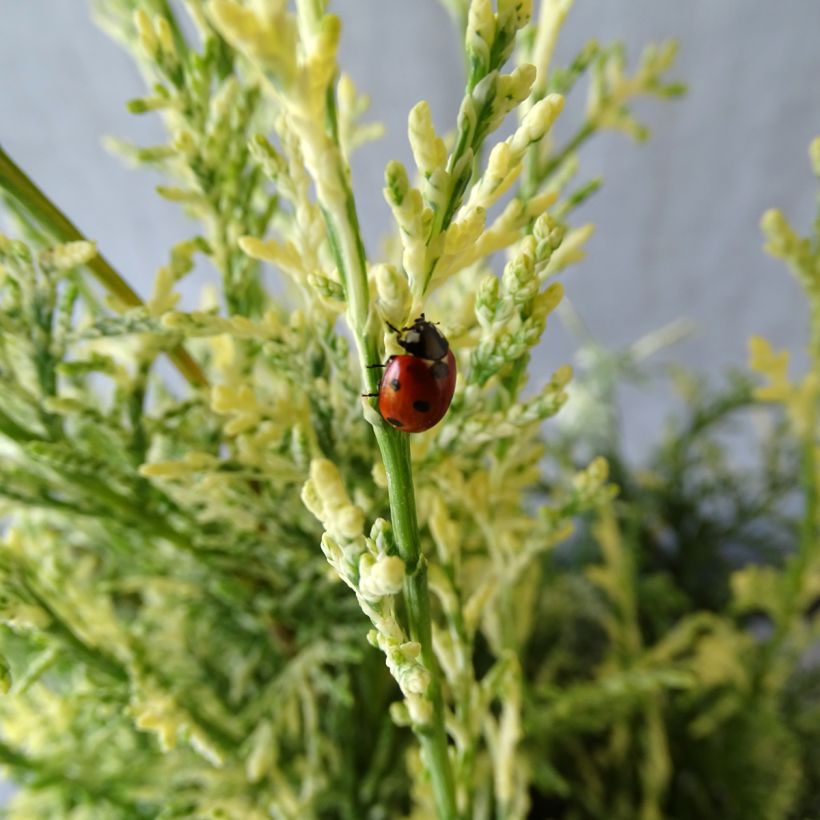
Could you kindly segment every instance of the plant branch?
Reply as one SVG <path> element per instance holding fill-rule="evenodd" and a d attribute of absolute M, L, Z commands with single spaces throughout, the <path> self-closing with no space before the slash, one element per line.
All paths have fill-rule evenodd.
<path fill-rule="evenodd" d="M 428 695 L 432 705 L 431 725 L 416 730 L 429 769 L 439 816 L 443 820 L 454 820 L 457 816 L 454 787 L 444 720 L 444 706 L 440 683 L 440 672 L 433 648 L 426 565 L 421 549 L 415 501 L 408 436 L 378 421 L 373 427 L 387 475 L 392 527 L 399 554 L 406 566 L 407 572 L 404 589 L 409 630 L 412 639 L 420 643 L 423 662 L 430 675 Z M 331 203 L 321 203 L 332 250 L 344 284 L 350 323 L 356 339 L 364 382 L 371 391 L 378 385 L 378 375 L 366 366 L 377 361 L 377 348 L 369 327 L 370 300 L 364 247 L 361 236 L 354 197 L 348 183 L 348 173 L 338 140 L 338 129 L 335 122 L 335 96 L 330 92 L 328 108 L 328 130 L 334 142 L 333 156 L 335 169 L 344 191 L 345 209 L 334 208 Z"/>
<path fill-rule="evenodd" d="M 421 549 L 415 501 L 408 436 L 381 422 L 374 425 L 374 431 L 387 475 L 392 527 L 399 554 L 407 568 L 404 591 L 410 637 L 420 644 L 423 662 L 430 675 L 428 695 L 433 707 L 431 727 L 416 731 L 430 772 L 439 817 L 448 820 L 456 817 L 454 787 L 444 721 L 444 707 L 440 683 L 440 673 L 433 649 L 426 565 Z M 373 390 L 378 380 L 377 374 L 365 366 L 376 359 L 376 347 L 366 329 L 367 322 L 355 314 L 350 318 L 356 337 L 365 383 Z M 337 261 L 344 280 L 346 293 L 360 297 L 350 305 L 367 305 L 369 301 L 365 264 L 358 264 L 352 270 L 345 267 L 339 255 Z M 359 236 L 352 193 L 348 199 L 348 225 L 334 225 L 332 216 L 326 213 L 329 230 L 342 228 Z"/>
<path fill-rule="evenodd" d="M 596 127 L 592 122 L 586 121 L 578 130 L 574 135 L 546 164 L 543 169 L 538 169 L 538 175 L 542 180 L 547 178 L 573 153 L 589 138 L 595 133 Z"/>
<path fill-rule="evenodd" d="M 411 638 L 421 645 L 422 660 L 430 675 L 428 695 L 433 707 L 433 716 L 429 728 L 416 730 L 430 773 L 439 817 L 448 819 L 457 817 L 454 794 L 454 785 L 450 763 L 444 717 L 444 707 L 440 681 L 440 673 L 433 649 L 426 560 L 421 552 L 415 502 L 408 436 L 385 425 L 374 428 L 386 471 L 393 532 L 399 553 L 407 568 L 404 592 Z"/>
<path fill-rule="evenodd" d="M 60 242 L 85 241 L 86 237 L 13 161 L 0 145 L 0 187 L 7 191 L 47 232 Z M 130 307 L 141 307 L 144 303 L 140 297 L 100 253 L 86 264 L 92 274 L 107 291 L 122 303 Z M 185 349 L 181 346 L 167 353 L 179 371 L 192 386 L 206 387 L 208 382 L 200 367 Z"/>

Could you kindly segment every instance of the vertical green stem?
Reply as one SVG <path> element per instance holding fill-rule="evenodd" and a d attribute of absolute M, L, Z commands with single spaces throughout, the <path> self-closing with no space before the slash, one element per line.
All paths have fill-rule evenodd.
<path fill-rule="evenodd" d="M 170 26 L 175 46 L 179 54 L 185 54 L 188 48 L 186 39 L 170 1 L 171 0 L 158 0 L 157 4 L 159 13 L 163 15 Z"/>
<path fill-rule="evenodd" d="M 27 212 L 50 234 L 60 242 L 84 241 L 85 237 L 79 230 L 13 161 L 0 146 L 0 187 L 24 207 Z M 126 306 L 137 307 L 144 304 L 136 293 L 102 255 L 98 254 L 85 265 L 107 291 Z M 195 360 L 180 346 L 168 354 L 179 371 L 192 386 L 207 386 L 207 379 Z"/>
<path fill-rule="evenodd" d="M 794 585 L 798 586 L 803 580 L 803 575 L 818 547 L 818 500 L 816 442 L 815 434 L 816 420 L 816 411 L 813 403 L 807 422 L 807 428 L 802 445 L 802 483 L 805 501 L 799 550 L 794 571 L 795 576 Z M 800 589 L 793 589 L 795 599 L 799 593 Z"/>
<path fill-rule="evenodd" d="M 432 704 L 433 714 L 430 726 L 415 730 L 422 748 L 424 762 L 429 769 L 439 818 L 451 820 L 457 817 L 453 779 L 444 720 L 444 708 L 438 665 L 433 651 L 432 632 L 426 561 L 421 552 L 416 512 L 408 436 L 384 425 L 374 428 L 386 470 L 393 531 L 398 550 L 407 568 L 404 592 L 411 638 L 421 645 L 422 660 L 430 673 L 429 698 Z"/>
<path fill-rule="evenodd" d="M 409 447 L 407 435 L 380 423 L 373 427 L 386 471 L 392 528 L 399 553 L 408 570 L 404 590 L 410 636 L 421 645 L 422 660 L 430 675 L 429 695 L 433 712 L 431 726 L 416 730 L 423 752 L 423 758 L 431 776 L 438 814 L 441 820 L 453 820 L 457 817 L 453 781 L 444 722 L 444 708 L 438 665 L 433 650 L 426 563 L 421 552 Z M 377 378 L 374 372 L 365 367 L 376 360 L 376 347 L 366 330 L 367 321 L 356 315 L 350 317 L 356 338 L 365 384 L 372 390 Z M 367 305 L 369 300 L 366 270 L 363 263 L 346 266 L 340 253 L 336 261 L 344 276 L 346 293 L 358 295 L 354 304 Z M 331 212 L 326 210 L 325 215 L 334 251 L 340 251 L 338 237 L 341 232 L 359 234 L 354 201 L 349 193 L 346 225 L 338 225 Z"/>
<path fill-rule="evenodd" d="M 444 716 L 444 705 L 440 681 L 441 675 L 433 649 L 429 591 L 425 561 L 421 549 L 415 502 L 408 434 L 399 433 L 381 421 L 373 427 L 386 471 L 392 528 L 399 553 L 407 568 L 404 592 L 410 637 L 420 644 L 423 663 L 430 676 L 428 694 L 432 707 L 431 724 L 415 729 L 432 782 L 438 816 L 442 820 L 457 820 L 454 786 Z M 363 382 L 369 391 L 377 387 L 378 375 L 367 366 L 378 361 L 377 345 L 370 329 L 370 299 L 366 258 L 354 197 L 349 184 L 349 170 L 339 144 L 336 117 L 335 95 L 331 86 L 327 95 L 327 132 L 333 146 L 325 147 L 334 160 L 325 167 L 334 169 L 344 195 L 344 203 L 323 200 L 323 185 L 317 184 L 317 192 L 325 222 L 330 246 L 342 278 L 348 306 L 348 320 L 356 340 Z M 314 9 L 301 0 L 299 8 L 308 20 Z"/>
<path fill-rule="evenodd" d="M 548 161 L 545 166 L 537 171 L 537 177 L 543 180 L 548 177 L 566 160 L 568 156 L 574 152 L 595 133 L 596 127 L 593 122 L 586 121 L 578 130 L 570 140 L 552 157 Z"/>
<path fill-rule="evenodd" d="M 783 597 L 784 605 L 772 636 L 764 651 L 762 669 L 767 676 L 782 646 L 793 628 L 795 619 L 801 617 L 800 606 L 806 572 L 815 552 L 820 546 L 818 542 L 818 497 L 816 444 L 815 433 L 817 413 L 815 407 L 812 405 L 805 435 L 803 436 L 801 458 L 801 483 L 804 499 L 804 508 L 797 553 L 792 557 L 787 569 L 785 579 L 786 589 Z"/>

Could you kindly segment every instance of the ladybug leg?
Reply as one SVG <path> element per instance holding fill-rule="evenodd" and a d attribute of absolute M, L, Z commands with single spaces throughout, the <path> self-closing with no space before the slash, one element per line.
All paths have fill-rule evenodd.
<path fill-rule="evenodd" d="M 378 397 L 379 393 L 377 392 L 373 393 L 361 394 L 361 397 L 366 398 L 371 398 Z"/>
<path fill-rule="evenodd" d="M 381 363 L 377 363 L 375 364 L 370 364 L 366 366 L 369 369 L 384 368 L 388 365 Z"/>

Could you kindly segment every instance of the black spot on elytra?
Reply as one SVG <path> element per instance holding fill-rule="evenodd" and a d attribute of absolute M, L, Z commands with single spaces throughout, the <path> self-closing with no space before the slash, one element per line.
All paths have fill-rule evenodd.
<path fill-rule="evenodd" d="M 398 428 L 403 426 L 403 423 L 399 420 L 392 417 L 388 417 L 387 416 L 386 421 L 393 426 Z"/>
<path fill-rule="evenodd" d="M 400 383 L 398 378 L 393 378 L 390 382 L 390 386 L 394 391 L 398 392 L 400 388 Z"/>
<path fill-rule="evenodd" d="M 413 408 L 419 412 L 425 413 L 430 410 L 430 403 L 426 401 L 422 400 L 417 400 L 413 402 Z"/>
<path fill-rule="evenodd" d="M 430 370 L 433 376 L 437 380 L 441 380 L 446 378 L 449 374 L 449 366 L 446 361 L 439 360 L 433 364 Z"/>

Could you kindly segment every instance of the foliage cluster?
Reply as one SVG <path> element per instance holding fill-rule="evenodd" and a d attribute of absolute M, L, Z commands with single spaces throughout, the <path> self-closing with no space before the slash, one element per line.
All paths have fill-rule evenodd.
<path fill-rule="evenodd" d="M 641 470 L 622 458 L 613 419 L 616 384 L 641 371 L 636 349 L 614 354 L 588 343 L 580 375 L 564 365 L 537 391 L 526 392 L 528 362 L 564 292 L 559 277 L 580 258 L 592 227 L 574 224 L 575 210 L 601 183 L 574 183 L 580 147 L 603 129 L 648 136 L 629 108 L 638 95 L 675 96 L 682 88 L 667 80 L 675 46 L 649 46 L 631 73 L 622 46 L 588 43 L 568 66 L 553 66 L 553 47 L 572 0 L 543 0 L 535 14 L 527 0 L 447 0 L 464 42 L 467 86 L 457 116 L 440 137 L 423 101 L 408 116 L 414 170 L 390 162 L 383 191 L 397 228 L 381 259 L 368 258 L 361 239 L 349 167 L 350 154 L 380 131 L 362 120 L 368 102 L 336 64 L 340 24 L 320 0 L 209 0 L 99 0 L 95 14 L 138 60 L 149 90 L 129 110 L 163 117 L 168 141 L 145 148 L 110 139 L 112 149 L 165 177 L 157 191 L 196 219 L 198 233 L 173 247 L 145 302 L 1 150 L 0 182 L 17 237 L 0 237 L 0 514 L 9 523 L 0 543 L 0 762 L 21 787 L 7 812 L 9 818 L 443 818 L 772 819 L 820 815 L 820 768 L 811 750 L 820 738 L 820 671 L 813 656 L 819 588 L 817 422 L 820 358 L 820 232 L 802 239 L 777 211 L 764 218 L 769 250 L 789 263 L 806 290 L 812 314 L 811 369 L 801 382 L 789 381 L 786 355 L 753 338 L 750 365 L 768 380 L 761 388 L 740 374 L 716 392 L 678 373 L 689 407 Z M 400 326 L 423 311 L 440 323 L 458 358 L 460 377 L 452 408 L 440 427 L 411 438 L 383 424 L 367 398 L 378 377 L 368 366 L 397 350 L 387 322 Z M 756 473 L 734 467 L 723 434 L 736 417 L 761 411 L 761 401 L 784 406 L 764 434 Z M 179 284 L 203 259 L 218 272 L 221 285 L 194 311 L 179 311 Z M 563 143 L 550 136 L 566 96 L 588 79 L 584 119 Z M 267 265 L 280 272 L 287 287 L 276 297 L 265 284 Z M 572 397 L 563 426 L 541 426 Z M 495 136 L 504 120 L 514 123 L 508 138 Z M 820 141 L 811 155 L 820 175 Z"/>

